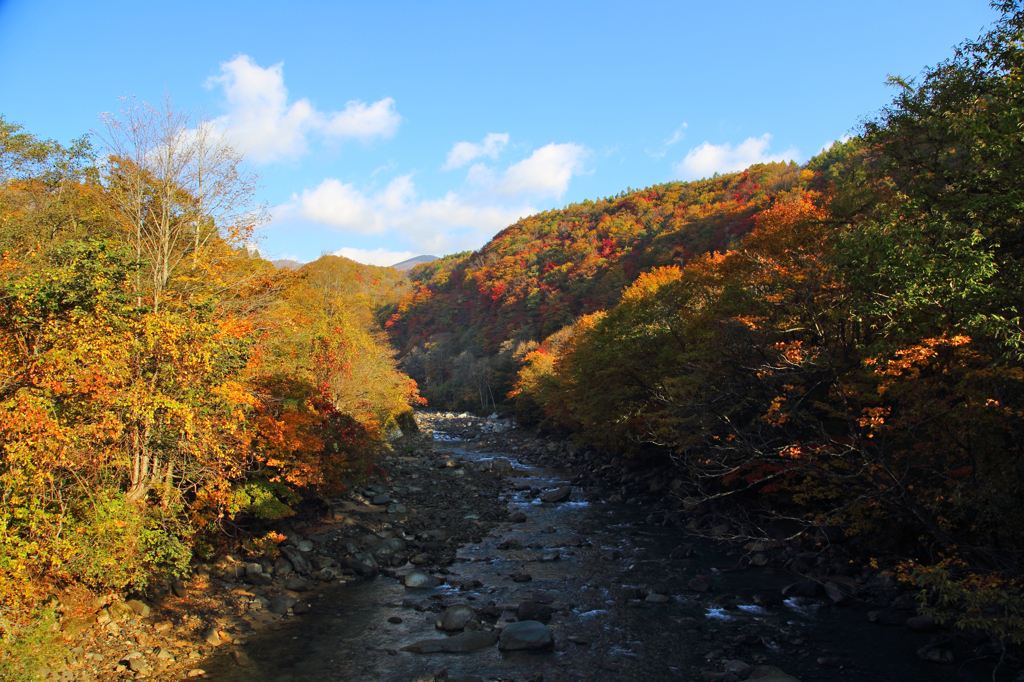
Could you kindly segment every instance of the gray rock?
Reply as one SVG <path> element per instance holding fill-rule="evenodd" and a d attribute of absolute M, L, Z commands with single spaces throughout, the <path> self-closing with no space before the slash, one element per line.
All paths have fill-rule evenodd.
<path fill-rule="evenodd" d="M 548 627 L 537 621 L 521 621 L 515 623 L 511 623 L 502 630 L 498 644 L 499 650 L 508 651 L 541 649 L 553 646 L 553 637 Z"/>
<path fill-rule="evenodd" d="M 219 646 L 223 643 L 216 625 L 206 630 L 203 636 L 204 641 L 208 644 L 215 647 Z"/>
<path fill-rule="evenodd" d="M 393 501 L 388 494 L 377 494 L 372 499 L 372 504 L 377 505 L 386 505 Z"/>
<path fill-rule="evenodd" d="M 476 613 L 470 606 L 463 604 L 455 604 L 447 608 L 443 614 L 439 614 L 435 620 L 435 628 L 450 632 L 463 630 L 466 626 L 466 624 L 476 617 Z"/>
<path fill-rule="evenodd" d="M 313 543 L 309 540 L 302 540 L 297 543 L 297 549 L 302 552 L 311 552 L 314 547 Z"/>
<path fill-rule="evenodd" d="M 378 547 L 384 546 L 389 548 L 395 552 L 400 552 L 406 550 L 407 547 L 405 542 L 398 538 L 388 538 L 381 541 Z"/>
<path fill-rule="evenodd" d="M 337 561 L 331 557 L 317 556 L 312 558 L 312 562 L 315 569 L 321 570 L 325 568 L 333 567 L 337 565 Z"/>
<path fill-rule="evenodd" d="M 711 588 L 710 582 L 701 578 L 694 578 L 689 581 L 687 585 L 690 590 L 697 592 L 708 592 Z"/>
<path fill-rule="evenodd" d="M 455 636 L 437 639 L 422 640 L 401 648 L 402 650 L 414 653 L 466 653 L 492 646 L 499 639 L 492 631 L 467 631 Z"/>
<path fill-rule="evenodd" d="M 509 460 L 504 458 L 495 458 L 491 460 L 490 468 L 493 473 L 502 474 L 506 474 L 512 471 L 512 466 Z"/>
<path fill-rule="evenodd" d="M 665 603 L 670 601 L 670 599 L 667 595 L 653 593 L 646 596 L 645 601 L 653 603 Z"/>
<path fill-rule="evenodd" d="M 280 549 L 282 553 L 291 564 L 295 572 L 307 575 L 312 572 L 312 566 L 308 558 L 298 549 L 283 545 Z"/>
<path fill-rule="evenodd" d="M 748 672 L 752 671 L 753 667 L 742 660 L 738 659 L 734 659 L 729 661 L 725 664 L 724 669 L 727 673 L 732 673 L 738 676 L 742 679 L 746 676 Z"/>
<path fill-rule="evenodd" d="M 290 561 L 283 557 L 278 557 L 274 564 L 273 570 L 275 575 L 282 576 L 295 571 Z"/>
<path fill-rule="evenodd" d="M 566 501 L 570 498 L 572 490 L 571 486 L 565 486 L 549 491 L 543 494 L 540 499 L 544 502 L 551 503 L 558 503 Z"/>
<path fill-rule="evenodd" d="M 86 617 L 73 617 L 64 620 L 61 625 L 61 630 L 64 635 L 65 639 L 70 640 L 76 639 L 80 634 L 90 627 L 94 619 Z"/>
<path fill-rule="evenodd" d="M 268 586 L 272 584 L 273 580 L 271 576 L 265 573 L 258 573 L 258 574 L 247 575 L 247 581 L 254 585 L 263 586 Z"/>
<path fill-rule="evenodd" d="M 119 621 L 137 617 L 135 611 L 128 605 L 124 602 L 113 602 L 108 608 L 108 610 L 110 617 L 113 621 Z"/>
<path fill-rule="evenodd" d="M 380 567 L 373 555 L 365 552 L 360 552 L 345 559 L 345 564 L 361 576 L 370 576 L 375 574 Z"/>
<path fill-rule="evenodd" d="M 261 575 L 263 571 L 261 564 L 253 562 L 245 564 L 245 570 L 246 576 Z"/>
<path fill-rule="evenodd" d="M 442 583 L 439 579 L 421 570 L 413 570 L 405 576 L 403 582 L 406 587 L 412 589 L 427 589 L 436 587 Z"/>
<path fill-rule="evenodd" d="M 295 591 L 297 592 L 308 591 L 312 589 L 312 585 L 304 579 L 300 578 L 293 578 L 287 582 L 285 586 L 287 590 Z"/>
<path fill-rule="evenodd" d="M 296 599 L 287 595 L 279 595 L 271 599 L 269 609 L 273 614 L 284 615 L 288 609 L 292 607 L 297 603 Z"/>
<path fill-rule="evenodd" d="M 824 585 L 825 593 L 832 602 L 838 605 L 846 601 L 846 597 L 835 583 L 829 581 Z"/>

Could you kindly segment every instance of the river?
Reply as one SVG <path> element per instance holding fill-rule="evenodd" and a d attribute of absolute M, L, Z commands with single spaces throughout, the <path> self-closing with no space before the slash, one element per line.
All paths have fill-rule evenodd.
<path fill-rule="evenodd" d="M 833 607 L 827 599 L 758 599 L 759 595 L 781 595 L 779 589 L 794 577 L 753 568 L 735 572 L 736 558 L 725 545 L 682 537 L 678 529 L 644 525 L 635 507 L 587 500 L 577 488 L 568 503 L 539 503 L 535 492 L 567 485 L 565 472 L 526 465 L 507 453 L 474 451 L 453 438 L 442 445 L 466 461 L 508 456 L 515 465 L 504 492 L 511 510 L 525 512 L 525 522 L 500 524 L 479 543 L 462 546 L 443 586 L 426 590 L 411 590 L 387 575 L 325 591 L 311 614 L 282 620 L 276 628 L 252 637 L 246 646 L 250 666 L 240 669 L 224 651 L 202 665 L 210 679 L 232 681 L 300 682 L 310 680 L 357 682 L 405 682 L 443 679 L 528 681 L 593 680 L 707 680 L 729 660 L 774 665 L 800 680 L 936 682 L 991 680 L 991 663 L 960 661 L 970 655 L 958 650 L 954 665 L 921 662 L 914 652 L 934 636 L 868 623 L 866 606 Z M 495 646 L 470 654 L 414 654 L 400 650 L 415 641 L 443 636 L 435 627 L 436 610 L 459 603 L 500 614 L 497 628 L 515 620 L 516 608 L 523 599 L 551 604 L 555 647 L 537 652 L 501 652 Z M 689 588 L 694 579 L 706 579 L 711 590 L 700 593 Z M 680 543 L 692 544 L 692 556 L 679 558 Z M 529 574 L 529 582 L 514 582 L 515 574 Z"/>

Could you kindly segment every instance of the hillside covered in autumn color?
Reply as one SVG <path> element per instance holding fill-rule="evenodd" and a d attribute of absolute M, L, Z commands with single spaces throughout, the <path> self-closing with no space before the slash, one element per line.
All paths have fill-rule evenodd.
<path fill-rule="evenodd" d="M 624 289 L 642 273 L 663 265 L 687 263 L 694 255 L 728 248 L 753 229 L 755 214 L 780 198 L 804 189 L 815 174 L 789 163 L 757 165 L 741 172 L 690 183 L 670 183 L 593 202 L 589 201 L 525 218 L 502 231 L 478 252 L 459 254 L 419 266 L 412 271 L 413 291 L 407 294 L 387 323 L 389 333 L 404 353 L 406 371 L 418 381 L 425 395 L 441 404 L 488 409 L 502 403 L 510 387 L 513 357 L 582 315 L 613 307 Z"/>
<path fill-rule="evenodd" d="M 670 470 L 693 491 L 685 501 L 662 492 L 667 508 L 702 509 L 731 517 L 752 537 L 830 529 L 887 566 L 915 593 L 923 612 L 944 623 L 989 637 L 1000 657 L 1024 643 L 1024 292 L 1024 141 L 1024 11 L 1007 1 L 996 29 L 959 47 L 954 57 L 925 71 L 918 83 L 894 79 L 895 99 L 861 126 L 860 135 L 825 150 L 802 167 L 770 165 L 695 183 L 669 184 L 529 217 L 503 231 L 478 252 L 451 257 L 414 270 L 415 287 L 389 321 L 391 334 L 404 349 L 403 365 L 432 402 L 490 410 L 511 400 L 519 423 L 567 435 L 599 457 L 622 456 Z"/>

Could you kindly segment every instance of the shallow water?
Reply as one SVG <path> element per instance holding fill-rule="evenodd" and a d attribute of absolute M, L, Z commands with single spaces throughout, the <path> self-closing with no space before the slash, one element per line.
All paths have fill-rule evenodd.
<path fill-rule="evenodd" d="M 752 604 L 755 591 L 775 591 L 794 577 L 765 575 L 761 570 L 727 571 L 735 562 L 711 542 L 697 542 L 693 558 L 672 561 L 668 555 L 683 539 L 676 529 L 640 525 L 637 509 L 626 505 L 574 501 L 550 506 L 528 498 L 528 488 L 548 489 L 567 484 L 561 472 L 525 466 L 506 454 L 464 451 L 456 440 L 438 439 L 465 460 L 506 456 L 515 466 L 508 493 L 510 509 L 527 513 L 527 523 L 501 525 L 480 543 L 464 546 L 450 569 L 449 583 L 478 580 L 483 586 L 467 593 L 446 585 L 432 590 L 408 590 L 396 580 L 384 576 L 327 591 L 307 616 L 282 620 L 280 629 L 253 637 L 246 649 L 253 666 L 239 669 L 224 653 L 203 665 L 213 679 L 294 682 L 309 680 L 403 682 L 431 679 L 443 666 L 451 676 L 474 675 L 487 679 L 528 680 L 542 674 L 544 680 L 698 680 L 710 661 L 733 658 L 776 665 L 803 680 L 895 680 L 915 682 L 992 679 L 981 664 L 939 666 L 920 662 L 913 653 L 931 637 L 899 628 L 883 628 L 869 623 L 862 607 L 833 608 L 818 600 L 790 600 L 776 608 L 764 609 Z M 404 599 L 427 605 L 435 599 L 481 607 L 491 602 L 512 607 L 535 591 L 552 593 L 557 610 L 550 624 L 558 645 L 551 651 L 503 653 L 495 647 L 471 654 L 411 654 L 398 649 L 419 640 L 443 636 L 433 627 L 436 614 L 401 606 Z M 637 588 L 655 585 L 671 598 L 664 604 L 636 600 Z M 697 574 L 708 576 L 714 588 L 707 594 L 692 593 L 685 584 Z M 518 539 L 520 548 L 499 551 L 498 544 L 507 539 Z M 531 582 L 512 582 L 511 574 L 530 573 Z M 542 554 L 558 551 L 559 560 L 540 562 Z M 619 550 L 617 558 L 601 557 L 609 550 Z M 387 622 L 392 615 L 404 619 L 398 625 Z"/>

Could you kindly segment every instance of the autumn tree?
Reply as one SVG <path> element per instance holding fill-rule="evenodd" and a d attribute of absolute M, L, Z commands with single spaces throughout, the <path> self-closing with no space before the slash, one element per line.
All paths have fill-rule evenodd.
<path fill-rule="evenodd" d="M 175 109 L 167 97 L 159 108 L 127 98 L 119 115 L 103 114 L 104 130 L 99 134 L 109 155 L 105 183 L 117 207 L 121 224 L 139 262 L 145 264 L 149 276 L 146 288 L 138 281 L 139 297 L 145 295 L 158 310 L 174 277 L 186 275 L 193 281 L 201 278 L 216 239 L 244 247 L 267 216 L 267 208 L 256 201 L 257 177 L 243 165 L 242 157 L 224 138 L 222 132 L 202 116 Z M 177 284 L 188 287 L 185 279 Z"/>

